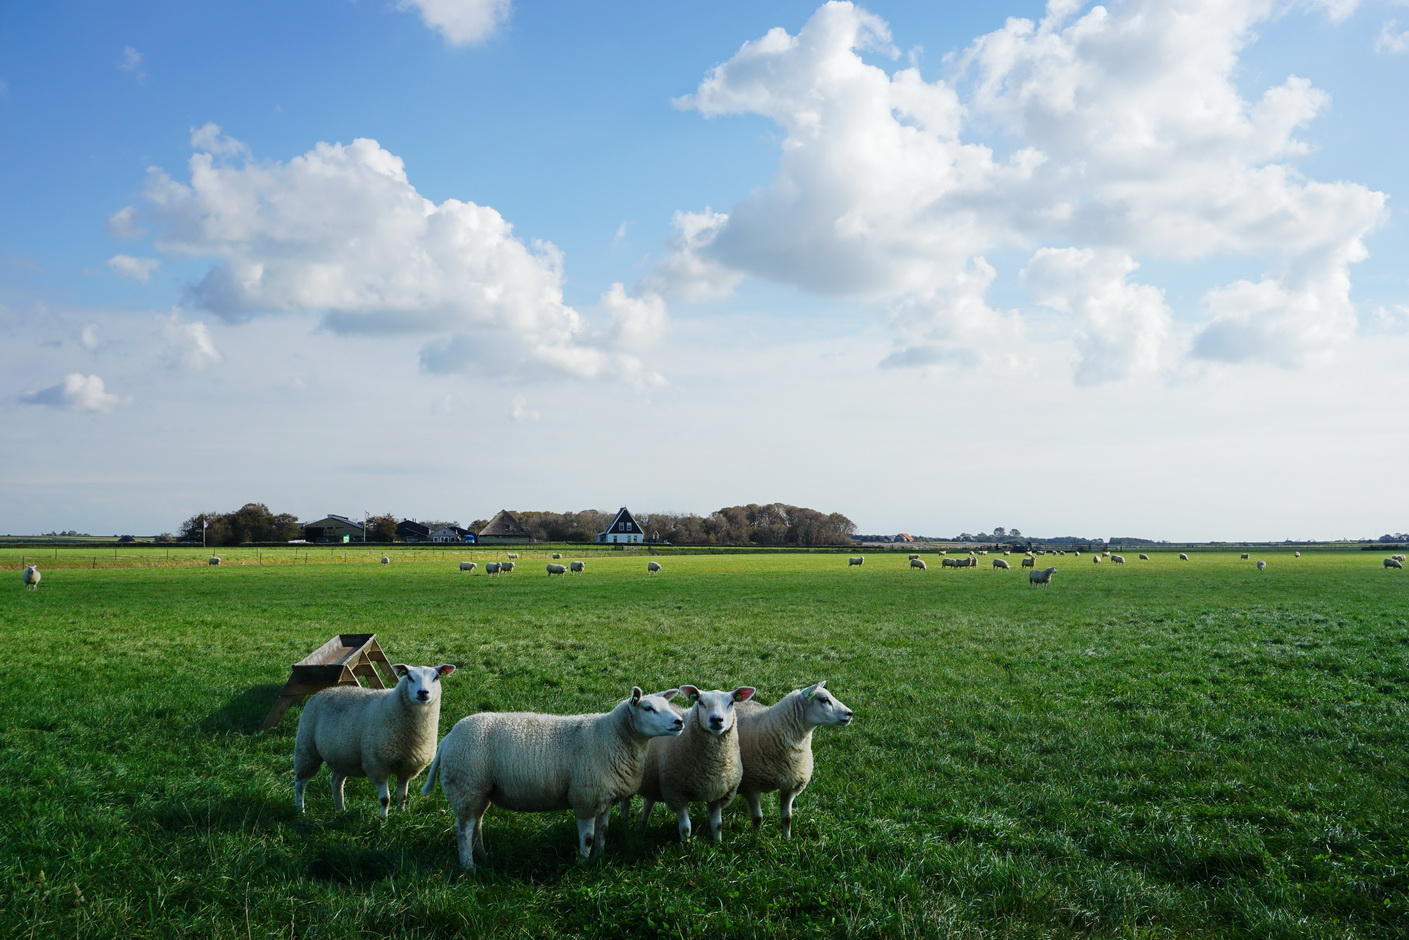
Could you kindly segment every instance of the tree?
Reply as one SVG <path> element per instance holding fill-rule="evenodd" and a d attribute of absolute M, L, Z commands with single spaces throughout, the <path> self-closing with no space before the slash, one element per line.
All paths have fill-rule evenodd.
<path fill-rule="evenodd" d="M 996 539 L 1002 539 L 1007 534 L 1005 528 L 1000 526 L 993 529 L 993 537 Z"/>
<path fill-rule="evenodd" d="M 388 513 L 369 517 L 366 521 L 365 537 L 367 541 L 391 543 L 395 541 L 397 521 L 395 515 Z"/>
<path fill-rule="evenodd" d="M 275 515 L 263 503 L 248 503 L 232 513 L 209 512 L 193 515 L 182 523 L 179 536 L 182 541 L 201 542 L 210 546 L 240 544 L 250 542 L 284 542 L 300 537 L 301 530 L 296 516 L 287 513 Z"/>

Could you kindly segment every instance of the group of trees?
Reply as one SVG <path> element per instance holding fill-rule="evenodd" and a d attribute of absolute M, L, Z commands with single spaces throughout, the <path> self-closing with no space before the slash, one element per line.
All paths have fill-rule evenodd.
<path fill-rule="evenodd" d="M 724 507 L 707 515 L 662 512 L 633 515 L 649 539 L 681 544 L 731 546 L 764 545 L 796 545 L 801 546 L 849 544 L 856 528 L 850 519 L 839 513 L 826 514 L 816 510 L 779 503 Z M 591 542 L 610 524 L 615 515 L 594 510 L 562 513 L 533 511 L 516 511 L 512 513 L 534 539 L 546 541 Z"/>
<path fill-rule="evenodd" d="M 178 536 L 181 541 L 203 541 L 208 545 L 236 545 L 249 542 L 285 542 L 303 537 L 302 529 L 297 517 L 289 513 L 274 514 L 264 503 L 248 503 L 233 512 L 209 512 L 193 515 L 182 523 Z M 394 535 L 395 522 L 393 520 L 392 529 Z"/>

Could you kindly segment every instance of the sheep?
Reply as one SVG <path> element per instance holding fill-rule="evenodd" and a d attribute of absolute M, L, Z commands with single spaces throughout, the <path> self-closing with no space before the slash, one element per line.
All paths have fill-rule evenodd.
<path fill-rule="evenodd" d="M 864 556 L 857 557 L 848 557 L 848 566 L 861 566 L 864 562 Z"/>
<path fill-rule="evenodd" d="M 1248 560 L 1250 557 L 1250 553 L 1245 552 L 1240 555 L 1241 560 Z"/>
<path fill-rule="evenodd" d="M 496 562 L 488 562 L 485 567 L 486 573 L 488 575 L 497 575 L 501 570 L 501 568 L 504 563 Z"/>
<path fill-rule="evenodd" d="M 605 713 L 563 716 L 531 713 L 477 713 L 459 720 L 441 742 L 421 792 L 429 795 L 438 779 L 456 816 L 456 838 L 461 866 L 473 869 L 476 855 L 485 855 L 481 819 L 491 800 L 501 808 L 525 813 L 571 809 L 576 817 L 580 858 L 586 859 L 604 849 L 608 815 L 613 805 L 637 791 L 642 779 L 648 742 L 652 737 L 681 734 L 685 723 L 669 704 L 677 689 L 646 696 L 639 687 L 632 687 L 630 696 Z"/>
<path fill-rule="evenodd" d="M 390 565 L 390 558 L 386 556 L 382 556 L 380 562 L 381 564 L 386 565 Z"/>
<path fill-rule="evenodd" d="M 909 568 L 920 570 L 922 571 L 927 570 L 927 566 L 924 560 L 917 558 L 912 558 L 909 562 Z"/>
<path fill-rule="evenodd" d="M 513 560 L 517 560 L 520 554 L 511 552 L 506 552 L 506 558 Z"/>
<path fill-rule="evenodd" d="M 1182 561 L 1189 561 L 1189 556 L 1184 553 L 1180 553 L 1178 557 Z"/>
<path fill-rule="evenodd" d="M 499 569 L 501 573 L 511 573 L 515 568 L 516 562 L 508 561 L 500 562 Z"/>
<path fill-rule="evenodd" d="M 647 567 L 648 574 L 653 574 L 662 570 L 661 564 L 655 561 L 649 561 Z"/>
<path fill-rule="evenodd" d="M 1294 557 L 1301 557 L 1301 552 L 1299 551 L 1295 551 L 1294 553 Z"/>
<path fill-rule="evenodd" d="M 1057 569 L 1054 567 L 1049 567 L 1039 570 L 1033 570 L 1029 572 L 1029 582 L 1046 588 L 1050 582 L 1051 576 Z"/>
<path fill-rule="evenodd" d="M 208 560 L 208 564 L 213 566 L 221 564 L 222 559 L 218 556 L 211 556 Z"/>
<path fill-rule="evenodd" d="M 1383 566 L 1387 569 L 1392 568 L 1399 569 L 1403 569 L 1403 563 L 1395 557 L 1391 557 L 1383 559 Z"/>
<path fill-rule="evenodd" d="M 42 576 L 36 565 L 27 565 L 22 574 L 22 582 L 29 591 L 37 590 Z"/>
<path fill-rule="evenodd" d="M 571 561 L 569 567 L 570 572 L 575 573 L 583 573 L 585 570 L 585 561 Z"/>
<path fill-rule="evenodd" d="M 309 699 L 299 718 L 294 749 L 294 793 L 296 810 L 303 812 L 305 786 L 326 761 L 330 770 L 334 809 L 344 809 L 344 785 L 346 777 L 367 777 L 377 785 L 382 817 L 388 816 L 390 777 L 397 776 L 396 804 L 404 808 L 409 781 L 430 763 L 435 753 L 441 701 L 441 679 L 455 672 L 455 665 L 411 666 L 396 664 L 391 667 L 399 682 L 391 689 L 369 689 L 356 685 L 339 685 L 321 690 Z"/>
<path fill-rule="evenodd" d="M 472 571 L 476 570 L 477 566 L 476 562 L 459 562 L 459 571 Z"/>
<path fill-rule="evenodd" d="M 1035 558 L 1029 555 L 1022 558 L 1021 563 L 1021 567 L 1027 568 L 1031 568 L 1035 567 Z"/>
<path fill-rule="evenodd" d="M 1124 564 L 1127 562 L 1123 556 L 1116 554 L 1110 556 L 1113 563 L 1118 564 Z"/>
<path fill-rule="evenodd" d="M 1396 554 L 1391 556 L 1393 558 L 1398 561 L 1402 563 L 1406 561 L 1406 556 L 1403 554 Z"/>
<path fill-rule="evenodd" d="M 1102 560 L 1102 556 L 1098 553 L 1092 555 L 1092 560 L 1093 564 L 1100 564 Z"/>
<path fill-rule="evenodd" d="M 1006 560 L 999 558 L 992 559 L 992 566 L 997 569 L 1010 570 L 1010 564 Z"/>
<path fill-rule="evenodd" d="M 638 789 L 644 800 L 639 825 L 644 829 L 655 803 L 664 802 L 676 815 L 680 842 L 689 841 L 692 831 L 688 805 L 693 802 L 707 803 L 711 842 L 721 842 L 722 810 L 736 795 L 744 774 L 736 725 L 736 704 L 750 700 L 757 691 L 752 687 L 740 687 L 730 692 L 719 690 L 703 692 L 693 685 L 682 685 L 679 690 L 692 704 L 684 716 L 685 726 L 679 737 L 654 737 L 648 744 L 642 781 Z M 629 813 L 630 796 L 621 801 L 623 817 Z"/>
<path fill-rule="evenodd" d="M 911 553 L 913 554 L 909 554 L 908 559 L 911 561 L 921 558 L 919 554 L 915 554 Z"/>
<path fill-rule="evenodd" d="M 741 704 L 736 711 L 743 775 L 739 790 L 747 802 L 755 830 L 762 826 L 761 793 L 778 791 L 782 836 L 791 839 L 794 799 L 809 785 L 813 770 L 812 736 L 815 728 L 831 725 L 847 725 L 853 720 L 853 712 L 826 690 L 825 679 L 805 688 L 792 691 L 771 707 L 752 701 Z"/>
<path fill-rule="evenodd" d="M 557 552 L 551 553 L 551 558 L 555 560 L 561 559 L 562 557 L 561 553 Z"/>
<path fill-rule="evenodd" d="M 1264 560 L 1260 559 L 1256 561 L 1256 567 L 1258 571 L 1264 571 L 1267 566 Z"/>
<path fill-rule="evenodd" d="M 560 564 L 550 563 L 546 565 L 546 571 L 549 576 L 555 575 L 561 575 L 567 573 L 567 567 Z"/>
<path fill-rule="evenodd" d="M 1138 555 L 1138 559 L 1147 561 L 1150 560 L 1149 554 L 1141 553 Z"/>

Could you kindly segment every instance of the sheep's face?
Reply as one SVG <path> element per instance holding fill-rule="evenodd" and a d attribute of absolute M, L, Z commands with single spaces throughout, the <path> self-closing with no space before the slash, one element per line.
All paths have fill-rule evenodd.
<path fill-rule="evenodd" d="M 417 705 L 428 705 L 439 701 L 441 688 L 440 679 L 454 672 L 456 667 L 450 664 L 443 664 L 439 666 L 409 666 L 402 664 L 397 664 L 392 667 L 393 671 L 399 678 L 397 690 L 407 701 Z"/>
<path fill-rule="evenodd" d="M 746 701 L 753 697 L 756 690 L 752 687 L 741 687 L 731 691 L 716 690 L 705 692 L 691 685 L 681 686 L 681 691 L 692 705 L 689 713 L 701 731 L 717 735 L 724 734 L 734 727 L 736 718 L 734 706 L 737 702 Z"/>
<path fill-rule="evenodd" d="M 639 687 L 633 687 L 631 697 L 628 701 L 633 724 L 639 734 L 649 737 L 662 736 L 678 736 L 684 728 L 683 720 L 668 703 L 680 692 L 677 688 L 650 695 L 643 694 Z"/>
<path fill-rule="evenodd" d="M 850 723 L 854 713 L 825 688 L 825 681 L 821 681 L 799 692 L 804 705 L 804 720 L 808 727 L 826 725 L 845 725 Z"/>

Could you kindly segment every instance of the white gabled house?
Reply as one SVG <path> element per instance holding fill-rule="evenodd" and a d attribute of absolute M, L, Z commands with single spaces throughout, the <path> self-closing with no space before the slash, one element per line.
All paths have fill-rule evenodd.
<path fill-rule="evenodd" d="M 641 543 L 645 541 L 645 536 L 641 527 L 632 516 L 626 507 L 622 507 L 605 530 L 597 534 L 597 542 L 610 544 L 615 543 Z"/>

